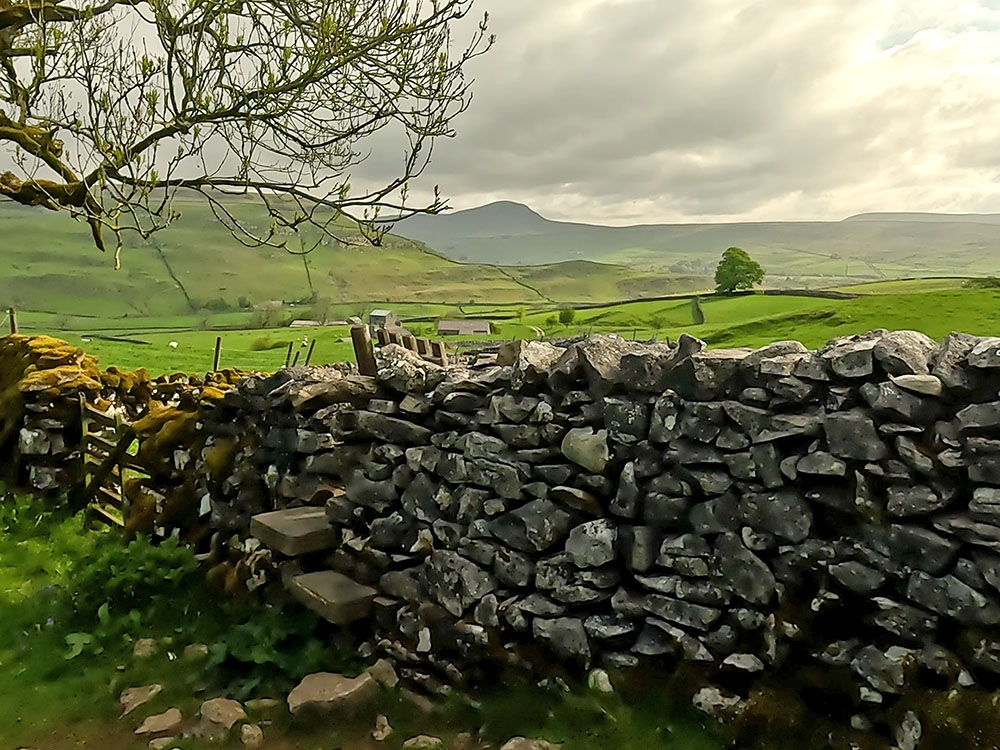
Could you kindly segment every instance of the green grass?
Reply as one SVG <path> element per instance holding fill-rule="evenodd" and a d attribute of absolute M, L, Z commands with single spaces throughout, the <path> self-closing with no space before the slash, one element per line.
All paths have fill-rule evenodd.
<path fill-rule="evenodd" d="M 416 319 L 405 324 L 415 335 L 436 338 L 436 317 L 482 317 L 493 320 L 493 335 L 442 339 L 453 349 L 463 342 L 537 338 L 535 326 L 554 338 L 589 333 L 616 333 L 626 338 L 676 338 L 686 332 L 705 340 L 713 347 L 760 346 L 781 339 L 796 339 L 814 348 L 834 337 L 880 328 L 919 330 L 939 340 L 954 330 L 983 335 L 1000 334 L 1000 289 L 940 288 L 941 279 L 891 283 L 858 298 L 840 300 L 791 295 L 752 295 L 733 297 L 702 297 L 706 323 L 694 326 L 690 298 L 634 302 L 577 309 L 572 325 L 551 322 L 559 316 L 556 308 L 518 305 L 455 307 L 414 305 L 398 308 L 401 315 Z M 164 319 L 145 318 L 139 328 L 64 331 L 31 322 L 24 330 L 58 335 L 98 356 L 100 363 L 130 369 L 145 367 L 152 374 L 175 372 L 204 372 L 211 368 L 216 336 L 223 337 L 222 366 L 270 372 L 283 366 L 289 341 L 303 363 L 309 342 L 316 341 L 311 364 L 353 361 L 353 351 L 347 326 L 289 329 L 196 331 L 168 328 L 186 321 L 173 317 Z M 145 345 L 100 339 L 94 333 L 121 335 L 145 341 Z"/>
<path fill-rule="evenodd" d="M 837 287 L 832 291 L 841 291 L 854 294 L 888 294 L 926 292 L 960 289 L 969 281 L 969 277 L 936 277 L 931 278 L 883 281 Z"/>
<path fill-rule="evenodd" d="M 319 296 L 339 306 L 337 314 L 354 314 L 375 302 L 432 306 L 470 304 L 522 304 L 563 300 L 619 300 L 690 288 L 690 282 L 666 272 L 651 272 L 613 265 L 578 264 L 506 269 L 489 264 L 464 264 L 437 253 L 420 243 L 389 234 L 378 249 L 365 244 L 355 228 L 345 225 L 343 234 L 351 244 L 345 246 L 331 241 L 304 257 L 274 248 L 247 248 L 234 239 L 201 201 L 179 199 L 176 204 L 182 215 L 177 222 L 148 241 L 126 233 L 121 270 L 113 271 L 111 258 L 93 248 L 87 227 L 64 216 L 0 201 L 0 221 L 6 238 L 18 238 L 4 245 L 5 264 L 0 271 L 0 305 L 60 318 L 60 328 L 92 327 L 85 321 L 115 321 L 115 327 L 137 327 L 136 320 L 197 315 L 203 304 L 213 302 L 238 315 L 241 299 L 254 305 L 274 300 L 290 303 Z M 252 225 L 262 226 L 269 222 L 261 207 L 248 201 L 238 201 L 239 211 Z"/>

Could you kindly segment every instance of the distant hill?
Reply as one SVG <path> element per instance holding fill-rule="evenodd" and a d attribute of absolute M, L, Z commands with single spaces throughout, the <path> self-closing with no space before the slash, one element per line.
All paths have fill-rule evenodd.
<path fill-rule="evenodd" d="M 178 316 L 201 310 L 232 311 L 270 301 L 306 301 L 315 294 L 333 303 L 402 302 L 465 304 L 472 302 L 510 304 L 618 300 L 705 289 L 709 279 L 607 264 L 588 264 L 562 268 L 559 264 L 512 268 L 462 263 L 438 253 L 418 241 L 390 234 L 381 248 L 368 245 L 353 226 L 345 226 L 343 234 L 355 244 L 345 247 L 330 241 L 304 258 L 275 248 L 245 248 L 216 221 L 204 201 L 177 201 L 182 218 L 147 242 L 134 235 L 126 237 L 121 271 L 113 271 L 111 258 L 94 249 L 87 226 L 61 215 L 0 200 L 0 310 L 12 305 L 21 310 L 90 317 Z M 252 224 L 263 227 L 269 221 L 260 204 L 246 199 L 230 198 L 230 210 L 238 210 Z M 533 220 L 512 204 L 494 215 L 501 226 L 517 213 L 521 224 Z"/>
<path fill-rule="evenodd" d="M 1000 224 L 1000 214 L 960 214 L 889 212 L 881 213 L 865 213 L 849 217 L 844 221 L 889 221 L 923 223 L 957 223 Z"/>
<path fill-rule="evenodd" d="M 547 220 L 526 206 L 505 202 L 434 216 L 416 216 L 399 223 L 396 232 L 423 242 L 447 256 L 467 262 L 518 265 L 588 260 L 676 273 L 710 275 L 721 253 L 731 245 L 743 247 L 765 266 L 769 284 L 781 286 L 825 285 L 841 279 L 859 281 L 920 276 L 1000 274 L 1000 215 L 864 214 L 840 222 L 766 222 L 645 225 L 614 227 Z"/>

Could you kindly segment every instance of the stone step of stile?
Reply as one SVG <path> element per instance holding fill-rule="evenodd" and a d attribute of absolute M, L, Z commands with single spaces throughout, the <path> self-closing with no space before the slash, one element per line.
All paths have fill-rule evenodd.
<path fill-rule="evenodd" d="M 299 575 L 292 579 L 288 587 L 290 593 L 300 602 L 331 623 L 338 625 L 346 625 L 369 617 L 372 601 L 377 593 L 375 589 L 361 584 L 342 574 L 332 571 L 320 571 Z"/>
<path fill-rule="evenodd" d="M 336 532 L 329 524 L 323 507 L 299 507 L 260 514 L 251 518 L 250 533 L 268 547 L 287 556 L 297 556 L 325 550 L 333 547 L 337 539 Z"/>

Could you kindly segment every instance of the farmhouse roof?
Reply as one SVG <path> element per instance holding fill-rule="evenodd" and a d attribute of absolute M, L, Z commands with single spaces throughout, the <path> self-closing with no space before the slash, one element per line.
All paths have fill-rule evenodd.
<path fill-rule="evenodd" d="M 370 316 L 379 317 L 384 317 L 392 315 L 394 313 L 390 310 L 386 310 L 379 309 L 371 311 Z"/>
<path fill-rule="evenodd" d="M 472 335 L 480 333 L 489 333 L 491 330 L 491 325 L 489 321 L 483 320 L 440 320 L 437 327 L 439 333 L 448 332 L 454 332 L 459 335 Z"/>

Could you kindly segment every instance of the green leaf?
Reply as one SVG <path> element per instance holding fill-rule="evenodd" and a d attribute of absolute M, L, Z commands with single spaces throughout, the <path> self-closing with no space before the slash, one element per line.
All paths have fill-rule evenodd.
<path fill-rule="evenodd" d="M 98 610 L 97 615 L 99 622 L 103 625 L 107 626 L 111 620 L 109 603 L 105 602 Z"/>
<path fill-rule="evenodd" d="M 69 634 L 64 638 L 69 650 L 64 655 L 65 660 L 71 660 L 76 658 L 82 654 L 85 648 L 93 642 L 93 636 L 89 633 L 78 632 Z"/>

